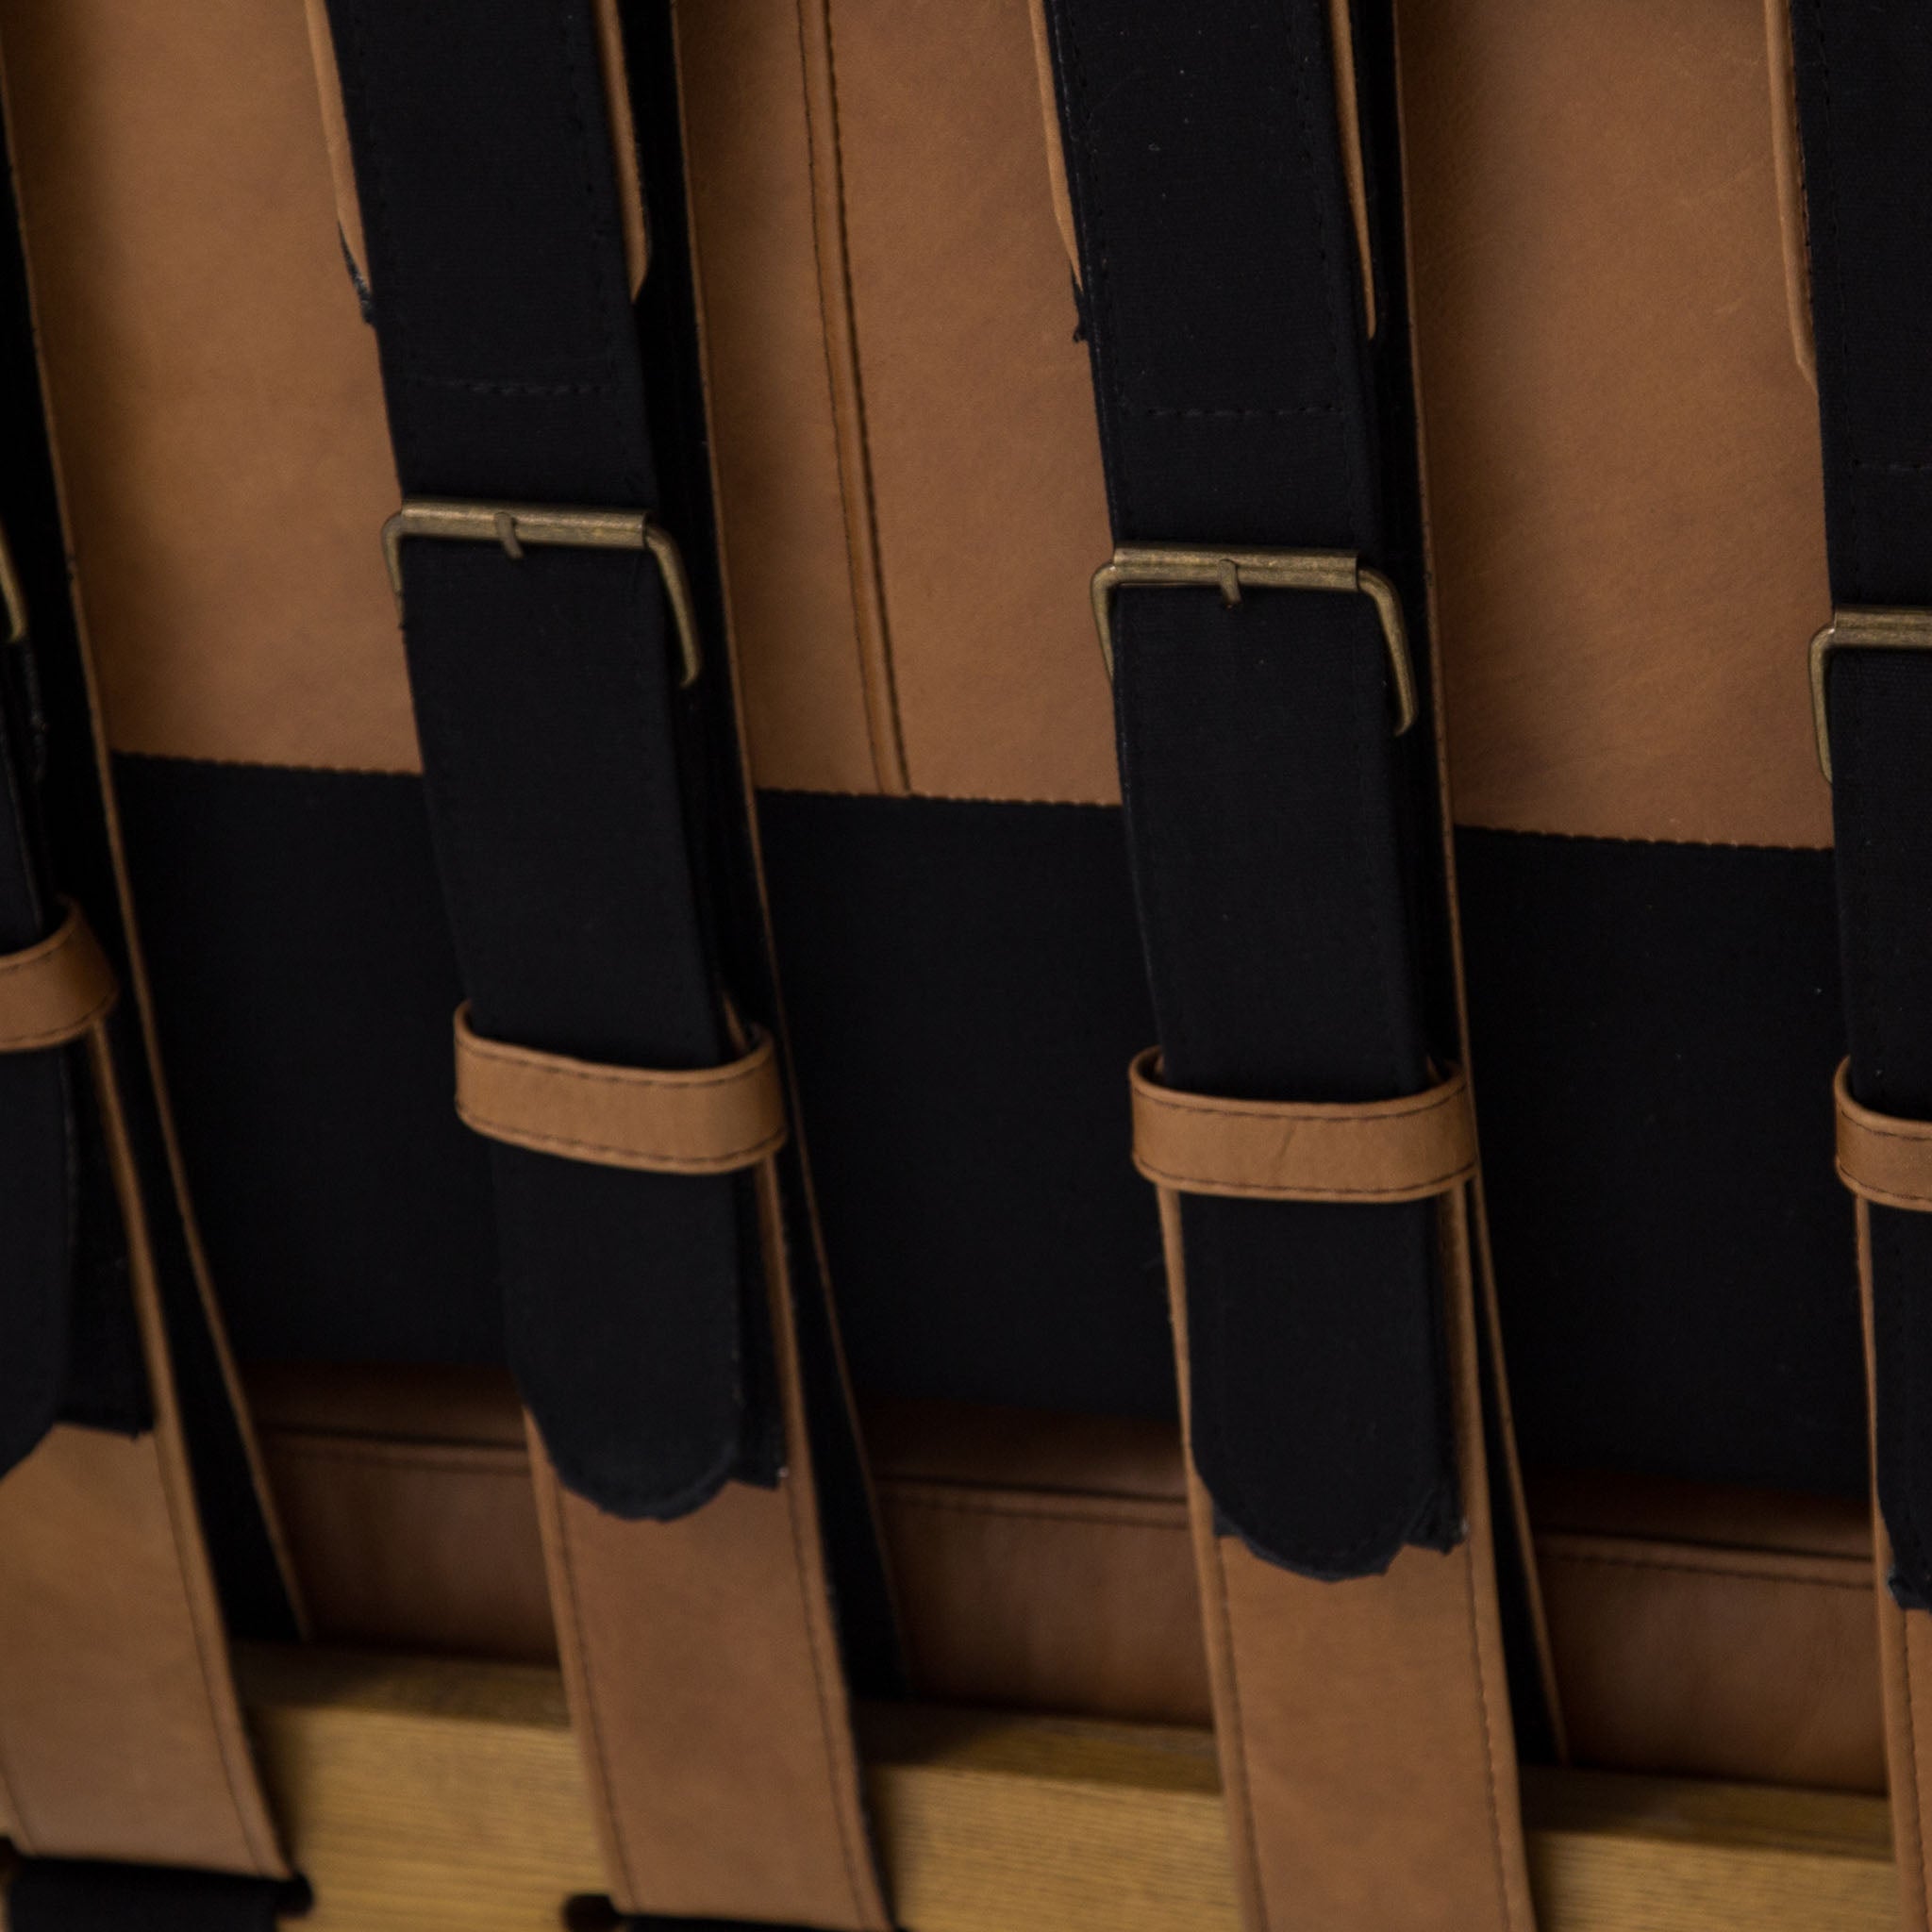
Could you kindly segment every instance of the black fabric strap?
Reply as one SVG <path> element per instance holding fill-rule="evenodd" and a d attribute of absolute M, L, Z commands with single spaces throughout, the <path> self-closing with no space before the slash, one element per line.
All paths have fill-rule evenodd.
<path fill-rule="evenodd" d="M 1925 141 L 1925 103 L 1932 98 L 1932 18 L 1921 8 L 1857 5 L 1851 0 L 1794 0 L 1792 11 L 1823 438 L 1828 554 L 1834 606 L 1932 608 L 1932 339 L 1924 301 L 1932 281 L 1932 148 Z M 1826 663 L 1836 857 L 1851 1090 L 1858 1103 L 1887 1114 L 1932 1120 L 1932 653 L 1862 648 L 1835 651 Z M 1893 1593 L 1908 1607 L 1932 1607 L 1932 1217 L 1874 1205 L 1870 1208 L 1876 1370 L 1877 1474 L 1880 1504 L 1894 1552 Z"/>
<path fill-rule="evenodd" d="M 1113 530 L 1117 541 L 1341 550 L 1412 582 L 1411 441 L 1395 394 L 1407 348 L 1387 296 L 1393 250 L 1377 247 L 1384 326 L 1371 343 L 1342 162 L 1324 0 L 1049 0 L 1049 21 Z M 1432 737 L 1425 722 L 1399 741 L 1382 633 L 1366 595 L 1251 589 L 1230 607 L 1214 589 L 1125 588 L 1115 602 L 1116 708 L 1123 791 L 1165 1080 L 1183 1089 L 1239 1098 L 1363 1101 L 1419 1091 L 1431 1082 L 1430 936 Z M 1377 1573 L 1406 1542 L 1445 1548 L 1460 1535 L 1441 1338 L 1434 1208 L 1350 1207 L 1188 1197 L 1183 1203 L 1195 1462 L 1226 1524 L 1264 1557 L 1321 1577 Z"/>
<path fill-rule="evenodd" d="M 408 655 L 441 879 L 475 1026 L 483 1036 L 607 1063 L 683 1070 L 734 1058 L 691 853 L 684 763 L 701 695 L 680 699 L 667 601 L 647 554 L 532 547 L 519 559 L 490 544 L 413 540 L 404 545 Z M 332 0 L 329 8 L 356 166 L 391 432 L 405 496 L 648 510 L 658 501 L 591 5 Z M 772 1474 L 771 1407 L 752 1385 L 767 1341 L 748 1182 L 630 1173 L 492 1143 L 509 1359 L 561 1477 L 618 1515 L 670 1518 L 700 1505 L 732 1476 Z"/>
<path fill-rule="evenodd" d="M 308 1888 L 300 1880 L 290 1882 L 143 1866 L 54 1859 L 28 1859 L 22 1864 L 6 1894 L 7 1921 L 11 1932 L 271 1932 L 285 1915 L 298 1915 L 309 1906 Z"/>

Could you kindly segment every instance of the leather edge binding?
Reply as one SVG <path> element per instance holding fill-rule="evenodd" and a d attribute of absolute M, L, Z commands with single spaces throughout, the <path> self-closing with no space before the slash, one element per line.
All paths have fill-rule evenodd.
<path fill-rule="evenodd" d="M 787 1133 L 783 1090 L 772 1040 L 754 1031 L 750 1052 L 725 1066 L 690 1071 L 658 1071 L 597 1063 L 488 1040 L 472 1030 L 467 1001 L 455 1014 L 456 1110 L 469 1127 L 489 1138 L 541 1153 L 600 1165 L 681 1175 L 723 1174 L 758 1165 L 784 1144 Z"/>
<path fill-rule="evenodd" d="M 1474 1176 L 1478 1162 L 1474 1121 L 1466 1078 L 1459 1067 L 1424 1093 L 1364 1105 L 1229 1100 L 1182 1091 L 1160 1084 L 1158 1049 L 1147 1049 L 1131 1066 L 1135 1166 L 1152 1183 L 1176 1191 L 1254 1199 L 1391 1205 L 1423 1200 L 1453 1191 Z"/>
<path fill-rule="evenodd" d="M 64 1045 L 83 1036 L 109 1012 L 119 994 L 113 972 L 78 906 L 65 900 L 65 917 L 55 932 L 33 946 L 0 958 L 0 1054 L 30 1052 Z"/>

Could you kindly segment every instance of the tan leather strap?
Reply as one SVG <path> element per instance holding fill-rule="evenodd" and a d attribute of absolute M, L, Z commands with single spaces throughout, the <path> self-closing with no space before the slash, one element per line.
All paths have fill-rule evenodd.
<path fill-rule="evenodd" d="M 79 1426 L 58 1425 L 0 1484 L 0 1803 L 15 1843 L 27 1854 L 147 1862 L 276 1877 L 288 1874 L 251 1753 L 200 1520 L 169 1357 L 148 1229 L 105 1028 L 89 1037 L 88 1061 L 128 1246 L 129 1277 L 154 1412 L 153 1428 L 131 1440 Z"/>
<path fill-rule="evenodd" d="M 842 1674 L 821 1531 L 774 1163 L 766 1160 L 756 1178 L 786 1445 L 784 1473 L 774 1489 L 732 1483 L 703 1507 L 672 1523 L 618 1521 L 561 1487 L 533 1429 L 533 1468 L 562 1662 L 614 1900 L 626 1912 L 805 1924 L 845 1932 L 889 1932 L 891 1922 L 872 1854 L 848 1693 Z"/>
<path fill-rule="evenodd" d="M 1467 1521 L 1465 1537 L 1447 1554 L 1407 1547 L 1383 1575 L 1318 1582 L 1268 1563 L 1222 1532 L 1212 1500 L 1189 1465 L 1190 1502 L 1223 1778 L 1244 1926 L 1255 1932 L 1316 1925 L 1341 1932 L 1530 1932 L 1535 1923 L 1529 1895 L 1499 1607 L 1479 1388 L 1467 1190 L 1444 1196 L 1439 1213 L 1457 1469 Z M 1187 1311 L 1179 1194 L 1164 1189 L 1159 1197 L 1185 1417 L 1190 1429 Z"/>
<path fill-rule="evenodd" d="M 475 1131 L 511 1144 L 597 1164 L 681 1175 L 719 1174 L 756 1165 L 782 1146 L 787 1132 L 783 1087 L 771 1040 L 760 1035 L 744 1058 L 721 1068 L 667 1072 L 598 1064 L 485 1040 L 470 1028 L 467 1002 L 455 1015 L 457 1112 Z"/>
<path fill-rule="evenodd" d="M 1849 1092 L 1847 1061 L 1840 1063 L 1834 1081 L 1837 1131 L 1836 1165 L 1840 1177 L 1854 1193 L 1885 1206 L 1909 1210 L 1932 1211 L 1932 1123 L 1882 1115 L 1858 1104 Z"/>
<path fill-rule="evenodd" d="M 0 958 L 0 1053 L 31 1052 L 64 1044 L 80 1037 L 110 1009 L 118 993 L 112 971 L 79 909 L 69 903 L 62 924 L 49 938 L 27 949 Z"/>
<path fill-rule="evenodd" d="M 1158 1048 L 1138 1056 L 1131 1069 L 1135 1165 L 1155 1185 L 1183 1192 L 1314 1202 L 1397 1204 L 1446 1193 L 1473 1176 L 1476 1167 L 1475 1128 L 1466 1080 L 1459 1069 L 1423 1094 L 1362 1105 L 1233 1101 L 1180 1091 L 1159 1083 Z"/>

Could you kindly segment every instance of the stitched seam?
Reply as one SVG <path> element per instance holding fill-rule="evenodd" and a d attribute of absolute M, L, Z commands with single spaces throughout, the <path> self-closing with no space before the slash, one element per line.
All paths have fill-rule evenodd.
<path fill-rule="evenodd" d="M 957 1500 L 928 1495 L 900 1493 L 888 1478 L 881 1484 L 882 1499 L 892 1508 L 918 1508 L 969 1516 L 986 1516 L 1024 1522 L 1053 1522 L 1112 1529 L 1126 1528 L 1182 1533 L 1186 1528 L 1184 1502 L 1121 1498 L 1124 1509 L 1160 1510 L 1165 1514 L 1180 1517 L 1178 1521 L 1135 1520 L 1127 1514 L 1108 1514 L 1077 1507 L 1060 1508 L 1048 1497 L 1036 1504 L 1017 1504 L 995 1501 Z"/>
<path fill-rule="evenodd" d="M 886 608 L 869 437 L 858 360 L 857 309 L 851 273 L 843 176 L 842 136 L 839 114 L 832 0 L 819 0 L 826 68 L 832 154 L 831 198 L 836 208 L 838 284 L 843 300 L 845 326 L 841 333 L 849 364 L 852 413 L 858 435 L 860 474 L 849 478 L 838 428 L 840 386 L 827 308 L 829 293 L 826 257 L 820 235 L 820 163 L 810 135 L 817 121 L 812 108 L 804 0 L 795 8 L 799 35 L 801 88 L 807 128 L 807 170 L 812 188 L 812 241 L 829 400 L 834 417 L 835 467 L 847 550 L 848 579 L 854 602 L 854 642 L 867 728 L 868 750 L 881 794 L 894 797 L 893 779 L 911 791 Z M 865 648 L 863 608 L 876 607 L 879 652 L 876 671 Z M 852 541 L 863 528 L 866 554 L 862 558 Z M 891 743 L 881 742 L 880 724 L 891 729 Z M 877 716 L 882 693 L 885 717 Z"/>
<path fill-rule="evenodd" d="M 561 382 L 544 382 L 447 376 L 406 371 L 400 373 L 400 380 L 410 385 L 475 393 L 532 397 L 605 394 L 610 392 L 610 383 Z"/>
<path fill-rule="evenodd" d="M 1497 1743 L 1494 1715 L 1489 1691 L 1479 1631 L 1474 1563 L 1471 1548 L 1467 1544 L 1458 1557 L 1465 1575 L 1465 1596 L 1472 1661 L 1484 1742 L 1484 1794 L 1490 1827 L 1497 1895 L 1507 1922 L 1513 1925 L 1517 1918 L 1514 1896 L 1507 1881 L 1500 1809 L 1497 1794 Z"/>
<path fill-rule="evenodd" d="M 242 1723 L 238 1710 L 225 1705 L 217 1689 L 217 1668 L 202 1616 L 195 1612 L 191 1577 L 207 1563 L 206 1548 L 196 1551 L 178 1515 L 177 1478 L 169 1476 L 167 1457 L 158 1438 L 156 1447 L 171 1536 L 189 1609 L 188 1619 L 201 1677 L 204 1698 L 238 1831 L 261 1875 L 271 1875 L 279 1863 L 272 1846 L 265 1851 L 258 1836 L 258 1824 L 252 1807 L 244 1805 L 232 1760 L 231 1726 L 223 1720 L 229 1716 L 236 1726 Z M 185 1461 L 187 1445 L 180 1438 L 178 1416 L 169 1429 L 175 1438 L 175 1448 Z M 212 1590 L 212 1577 L 207 1577 L 208 1587 Z"/>
<path fill-rule="evenodd" d="M 1835 1162 L 1836 1173 L 1842 1184 L 1854 1194 L 1880 1205 L 1910 1212 L 1932 1211 L 1932 1191 L 1912 1194 L 1897 1192 L 1859 1177 L 1840 1159 Z"/>
<path fill-rule="evenodd" d="M 1226 1650 L 1227 1707 L 1224 1722 L 1232 1732 L 1231 1746 L 1241 1766 L 1241 1804 L 1243 1830 L 1241 1846 L 1264 1932 L 1274 1924 L 1266 1896 L 1265 1874 L 1258 1849 L 1258 1836 L 1252 1793 L 1253 1777 L 1248 1757 L 1247 1729 L 1241 1701 L 1241 1674 L 1235 1653 L 1234 1628 L 1222 1541 L 1210 1523 L 1208 1526 L 1217 1588 L 1216 1592 Z"/>
<path fill-rule="evenodd" d="M 574 1153 L 615 1156 L 681 1173 L 725 1172 L 755 1164 L 783 1144 L 785 1136 L 781 1127 L 752 1145 L 707 1156 L 691 1156 L 637 1146 L 633 1143 L 599 1141 L 584 1138 L 549 1134 L 491 1118 L 459 1102 L 456 1110 L 468 1126 L 491 1138 L 541 1149 L 569 1150 Z"/>
<path fill-rule="evenodd" d="M 463 1053 L 518 1071 L 530 1070 L 550 1080 L 653 1089 L 670 1092 L 708 1092 L 739 1083 L 758 1081 L 771 1061 L 772 1054 L 761 1049 L 755 1058 L 714 1071 L 707 1070 L 686 1073 L 616 1067 L 601 1070 L 535 1051 L 494 1044 L 471 1034 L 461 1041 Z"/>
<path fill-rule="evenodd" d="M 1312 1104 L 1223 1101 L 1191 1094 L 1147 1083 L 1142 1086 L 1143 1105 L 1216 1118 L 1273 1120 L 1349 1124 L 1412 1119 L 1457 1104 L 1463 1098 L 1464 1085 L 1459 1081 L 1436 1092 L 1355 1108 Z"/>
<path fill-rule="evenodd" d="M 1840 1118 L 1857 1133 L 1871 1138 L 1893 1140 L 1921 1144 L 1932 1141 L 1932 1123 L 1907 1122 L 1902 1127 L 1882 1127 L 1869 1124 L 1868 1119 L 1840 1110 Z M 1898 1116 L 1875 1116 L 1879 1118 L 1900 1119 Z"/>
<path fill-rule="evenodd" d="M 1785 1574 L 1677 1561 L 1588 1552 L 1538 1551 L 1539 1563 L 1588 1564 L 1771 1585 L 1774 1587 L 1816 1589 L 1870 1593 L 1874 1587 L 1870 1577 L 1840 1579 Z"/>
<path fill-rule="evenodd" d="M 1838 347 L 1842 377 L 1849 391 L 1851 346 L 1838 219 L 1838 188 L 1835 166 L 1827 165 L 1824 172 L 1831 245 L 1833 292 L 1839 312 Z M 1813 8 L 1813 22 L 1820 77 L 1821 105 L 1825 124 L 1825 149 L 1828 158 L 1835 149 L 1834 111 L 1831 93 L 1829 40 L 1822 8 Z M 1847 491 L 1848 520 L 1853 550 L 1862 565 L 1863 546 L 1857 491 Z M 1863 467 L 1855 457 L 1853 467 Z"/>
<path fill-rule="evenodd" d="M 76 941 L 79 928 L 75 921 L 64 924 L 61 930 L 35 945 L 0 959 L 0 978 L 25 971 L 28 971 L 55 958 Z"/>
<path fill-rule="evenodd" d="M 1135 1161 L 1141 1173 L 1151 1181 L 1186 1192 L 1251 1195 L 1282 1200 L 1421 1199 L 1452 1190 L 1477 1171 L 1474 1161 L 1465 1162 L 1451 1173 L 1423 1180 L 1382 1188 L 1321 1187 L 1291 1182 L 1252 1183 L 1223 1180 L 1211 1175 L 1175 1174 L 1156 1167 L 1141 1158 Z"/>
<path fill-rule="evenodd" d="M 854 1918 L 863 1924 L 870 1918 L 865 1894 L 871 1888 L 861 1885 L 839 1770 L 847 1757 L 838 1741 L 845 1732 L 841 1711 L 835 1707 L 820 1651 L 823 1639 L 820 1624 L 813 1615 L 813 1584 L 821 1581 L 817 1566 L 808 1567 L 808 1552 L 802 1515 L 802 1470 L 809 1467 L 808 1445 L 798 1466 L 784 1480 L 801 1614 L 820 1715 L 824 1771 Z M 789 1298 L 791 1292 L 789 1259 L 783 1253 L 783 1231 L 774 1231 L 772 1241 L 781 1251 L 776 1256 L 776 1291 Z M 792 1417 L 788 1414 L 788 1433 Z"/>
<path fill-rule="evenodd" d="M 863 398 L 863 375 L 858 354 L 856 291 L 852 276 L 837 67 L 834 0 L 824 0 L 824 42 L 831 116 L 835 188 L 838 206 L 841 241 L 839 263 L 850 332 L 854 410 L 862 462 L 860 506 L 865 524 L 879 615 L 879 675 L 891 738 L 890 760 L 910 791 L 911 783 L 899 703 L 886 595 L 868 419 Z"/>
<path fill-rule="evenodd" d="M 110 1010 L 116 1000 L 118 989 L 110 989 L 95 1006 L 73 1021 L 59 1024 L 42 1033 L 31 1035 L 0 1035 L 0 1054 L 26 1051 L 66 1043 L 80 1037 Z"/>
<path fill-rule="evenodd" d="M 1257 408 L 1179 408 L 1134 404 L 1128 401 L 1116 383 L 1116 398 L 1120 405 L 1138 414 L 1158 419 L 1185 420 L 1274 420 L 1313 415 L 1340 415 L 1341 411 L 1339 404 L 1329 403 Z"/>
<path fill-rule="evenodd" d="M 1921 1808 L 1922 1791 L 1918 1757 L 1913 1695 L 1913 1669 L 1909 1626 L 1903 1620 L 1907 1613 L 1901 1612 L 1900 1640 L 1902 1652 L 1901 1672 L 1906 1724 L 1906 1747 L 1912 1790 L 1910 1806 L 1895 1807 L 1904 1810 L 1908 1817 L 1918 1879 L 1917 1889 L 1923 1892 L 1925 1883 L 1924 1844 Z"/>
<path fill-rule="evenodd" d="M 527 1456 L 505 1444 L 398 1444 L 391 1448 L 359 1443 L 336 1438 L 300 1439 L 274 1431 L 268 1439 L 270 1454 L 278 1459 L 305 1459 L 357 1464 L 386 1470 L 404 1468 L 492 1477 L 522 1482 L 527 1479 Z"/>
<path fill-rule="evenodd" d="M 629 1843 L 613 1801 L 615 1788 L 600 1711 L 600 1699 L 594 1686 L 595 1670 L 575 1580 L 566 1498 L 546 1449 L 541 1460 L 540 1480 L 548 1487 L 548 1500 L 556 1524 L 555 1542 L 562 1593 L 582 1669 L 586 1724 L 589 1729 L 597 1770 L 597 1794 L 628 1902 L 641 1897 L 632 1861 Z"/>

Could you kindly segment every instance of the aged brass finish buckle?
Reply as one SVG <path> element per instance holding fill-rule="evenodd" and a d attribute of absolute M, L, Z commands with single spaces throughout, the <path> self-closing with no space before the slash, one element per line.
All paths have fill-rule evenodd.
<path fill-rule="evenodd" d="M 1809 649 L 1809 672 L 1816 746 L 1820 769 L 1827 784 L 1833 780 L 1825 680 L 1829 658 L 1835 650 L 1853 648 L 1932 650 L 1932 609 L 1847 607 L 1835 610 L 1832 622 L 1813 637 Z"/>
<path fill-rule="evenodd" d="M 1392 584 L 1378 572 L 1361 565 L 1357 556 L 1345 552 L 1275 549 L 1221 549 L 1160 544 L 1123 544 L 1091 578 L 1091 601 L 1101 649 L 1110 680 L 1115 673 L 1110 604 L 1117 589 L 1130 586 L 1218 588 L 1226 606 L 1239 605 L 1245 588 L 1274 588 L 1364 594 L 1374 603 L 1381 625 L 1396 704 L 1395 735 L 1405 734 L 1413 724 L 1417 713 L 1416 688 L 1400 602 Z"/>
<path fill-rule="evenodd" d="M 649 550 L 657 565 L 671 608 L 681 658 L 680 688 L 691 688 L 702 671 L 702 655 L 690 584 L 675 541 L 641 510 L 562 508 L 532 506 L 419 499 L 407 501 L 383 525 L 382 543 L 399 618 L 403 608 L 402 543 L 408 536 L 497 543 L 512 558 L 521 558 L 526 545 L 597 549 Z"/>
<path fill-rule="evenodd" d="M 0 608 L 4 612 L 7 626 L 6 642 L 10 644 L 22 641 L 27 633 L 27 616 L 24 590 L 4 531 L 0 531 Z"/>

